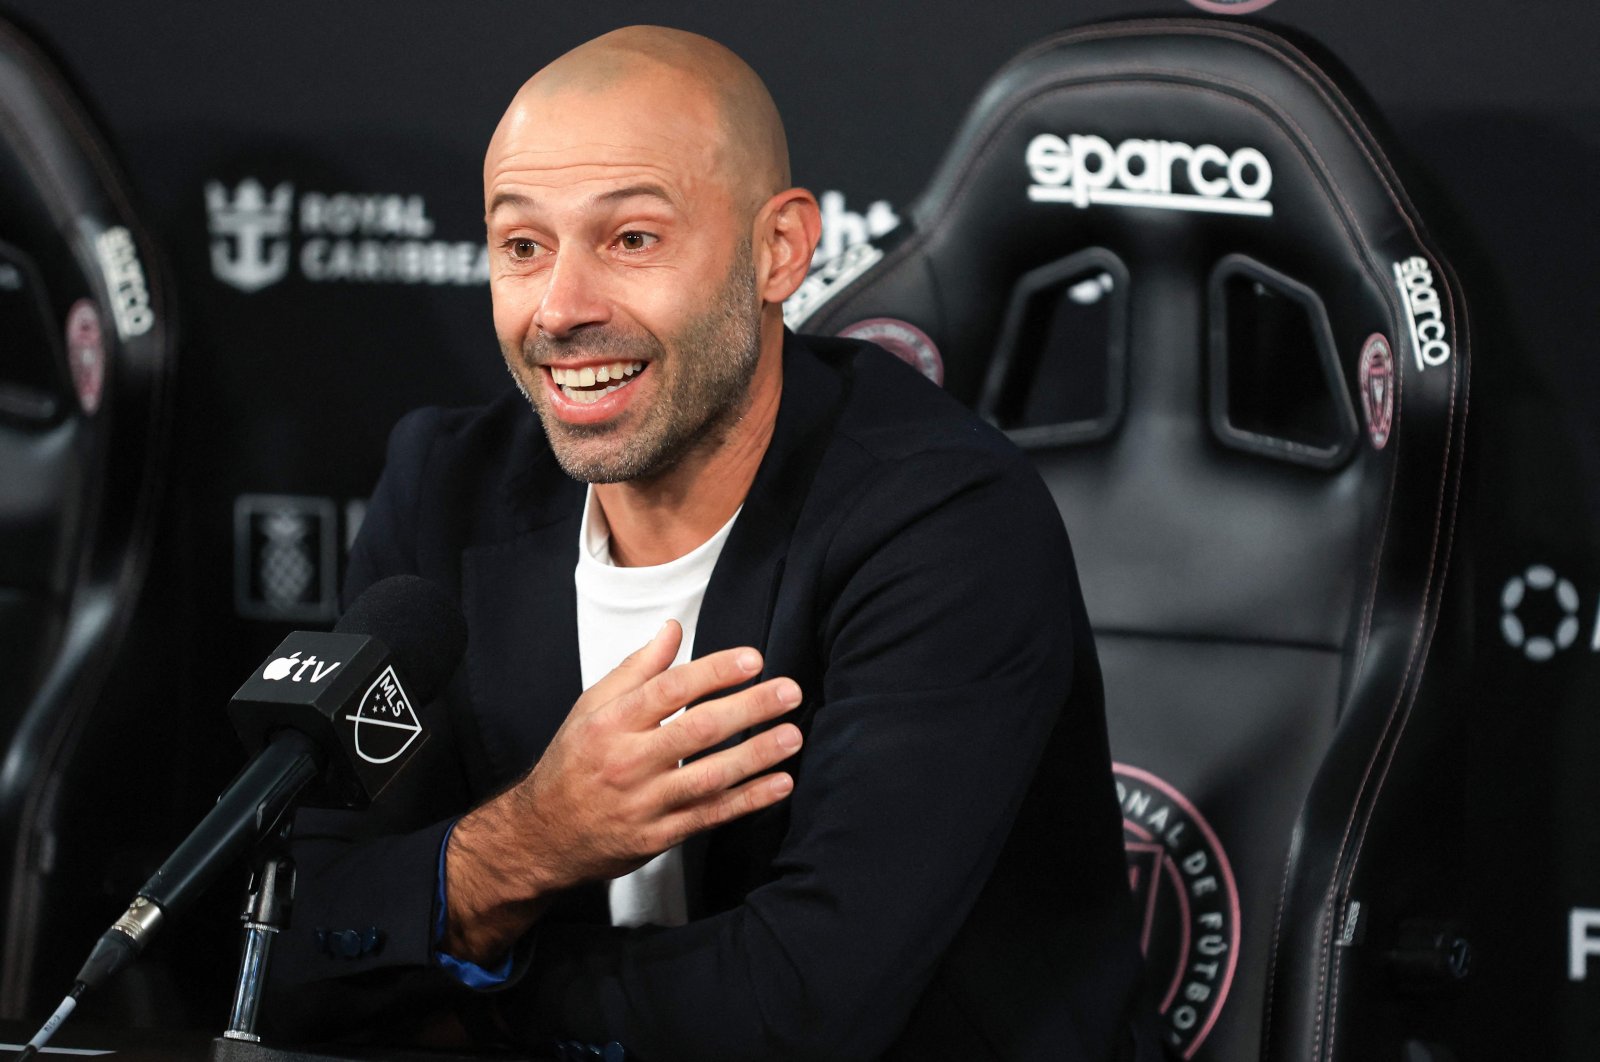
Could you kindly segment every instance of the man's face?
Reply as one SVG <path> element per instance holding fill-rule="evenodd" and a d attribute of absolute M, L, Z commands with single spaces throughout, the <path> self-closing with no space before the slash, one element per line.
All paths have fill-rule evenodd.
<path fill-rule="evenodd" d="M 674 94 L 670 108 L 657 108 L 635 80 L 629 90 L 568 92 L 531 100 L 509 114 L 490 149 L 485 172 L 495 327 L 510 371 L 539 414 L 559 462 L 570 475 L 593 483 L 652 478 L 698 447 L 714 447 L 748 402 L 750 381 L 760 357 L 758 301 L 748 225 L 719 163 L 714 107 Z"/>

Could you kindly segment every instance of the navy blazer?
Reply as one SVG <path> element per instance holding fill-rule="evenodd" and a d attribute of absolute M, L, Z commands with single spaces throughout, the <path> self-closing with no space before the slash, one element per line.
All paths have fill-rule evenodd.
<path fill-rule="evenodd" d="M 490 992 L 467 990 L 433 966 L 434 894 L 441 839 L 451 820 L 531 767 L 580 693 L 574 579 L 584 487 L 562 474 L 520 394 L 471 411 L 419 410 L 400 424 L 349 566 L 345 600 L 387 574 L 419 573 L 458 596 L 471 630 L 466 662 L 431 718 L 436 734 L 381 803 L 365 815 L 303 813 L 296 829 L 300 883 L 292 927 L 279 942 L 268 1014 L 312 1035 L 355 1021 L 396 1036 L 427 1009 L 452 1008 L 480 1029 L 487 1010 L 525 1046 L 561 1039 L 622 1043 L 633 1058 L 699 1060 L 910 1058 L 1105 1060 L 1127 1051 L 1140 967 L 1106 739 L 1099 672 L 1064 529 L 1053 501 L 1028 461 L 999 433 L 880 349 L 853 341 L 785 336 L 782 397 L 773 439 L 714 571 L 701 608 L 694 654 L 750 643 L 765 653 L 764 677 L 792 676 L 806 697 L 791 717 L 806 735 L 789 800 L 705 835 L 685 846 L 692 920 L 682 928 L 611 928 L 601 886 L 572 890 L 518 947 L 511 981 Z"/>

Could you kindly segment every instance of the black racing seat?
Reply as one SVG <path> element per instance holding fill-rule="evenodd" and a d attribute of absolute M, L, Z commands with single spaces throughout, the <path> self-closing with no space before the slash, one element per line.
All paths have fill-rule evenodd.
<path fill-rule="evenodd" d="M 1447 706 L 1422 686 L 1449 558 L 1467 405 L 1469 334 L 1460 289 L 1357 109 L 1319 66 L 1278 36 L 1236 21 L 1154 20 L 1095 25 L 1047 39 L 1010 61 L 985 88 L 925 192 L 889 243 L 857 246 L 806 284 L 787 308 L 795 328 L 878 340 L 936 378 L 1031 450 L 1070 528 L 1102 662 L 1133 888 L 1145 911 L 1149 979 L 1175 1056 L 1207 1060 L 1400 1059 L 1411 1021 L 1388 955 L 1406 955 L 1444 986 L 1465 972 L 1467 954 L 1423 899 L 1427 857 L 1406 847 L 1406 805 L 1393 794 L 1429 768 L 1406 735 L 1432 732 Z"/>
<path fill-rule="evenodd" d="M 107 147 L 59 73 L 19 31 L 0 20 L 0 958 L 0 1018 L 19 1019 L 28 1008 L 54 840 L 59 829 L 51 790 L 89 709 L 97 700 L 147 567 L 169 400 L 172 347 L 166 295 L 151 244 L 138 223 Z"/>

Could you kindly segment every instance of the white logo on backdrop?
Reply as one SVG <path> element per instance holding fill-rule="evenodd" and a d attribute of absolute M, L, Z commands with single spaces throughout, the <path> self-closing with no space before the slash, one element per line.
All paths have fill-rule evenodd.
<path fill-rule="evenodd" d="M 293 264 L 299 277 L 311 283 L 342 282 L 445 285 L 476 285 L 488 282 L 488 250 L 483 240 L 434 240 L 435 226 L 421 195 L 305 191 L 298 194 L 289 182 L 278 183 L 269 194 L 260 180 L 247 177 L 230 190 L 219 181 L 208 182 L 205 189 L 210 233 L 212 268 L 216 278 L 244 292 L 255 292 L 289 277 Z"/>
<path fill-rule="evenodd" d="M 863 214 L 846 208 L 844 193 L 834 190 L 822 192 L 819 199 L 822 221 L 822 235 L 813 257 L 811 267 L 814 272 L 820 265 L 837 258 L 848 249 L 864 244 L 887 234 L 897 228 L 901 220 L 887 201 L 879 200 L 870 204 Z"/>
<path fill-rule="evenodd" d="M 1572 582 L 1560 576 L 1548 565 L 1534 564 L 1520 575 L 1514 576 L 1503 586 L 1501 597 L 1501 627 L 1503 638 L 1510 647 L 1521 651 L 1530 661 L 1543 662 L 1553 657 L 1557 651 L 1569 648 L 1578 639 L 1580 624 L 1578 613 L 1580 602 L 1578 591 Z M 1551 633 L 1529 633 L 1519 611 L 1528 599 L 1530 591 L 1542 594 L 1552 594 L 1561 614 Z"/>
<path fill-rule="evenodd" d="M 279 183 L 269 196 L 259 181 L 248 179 L 239 184 L 231 197 L 220 182 L 208 182 L 205 189 L 210 231 L 213 238 L 210 247 L 213 272 L 216 277 L 242 291 L 254 292 L 279 281 L 286 275 L 289 262 L 288 236 L 293 193 L 292 185 Z"/>
<path fill-rule="evenodd" d="M 875 201 L 862 213 L 846 209 L 844 193 L 831 190 L 823 192 L 819 198 L 822 217 L 822 237 L 814 254 L 808 276 L 784 304 L 784 321 L 792 329 L 797 329 L 840 290 L 882 259 L 884 253 L 870 241 L 894 230 L 902 221 L 886 200 Z"/>
<path fill-rule="evenodd" d="M 1115 145 L 1100 136 L 1073 134 L 1066 138 L 1045 132 L 1034 137 L 1025 150 L 1025 163 L 1033 182 L 1027 190 L 1031 201 L 1072 204 L 1080 208 L 1096 205 L 1155 208 L 1271 218 L 1274 206 L 1266 197 L 1274 181 L 1271 166 L 1261 150 L 1244 146 L 1230 153 L 1211 143 L 1195 147 L 1183 142 L 1129 139 Z"/>

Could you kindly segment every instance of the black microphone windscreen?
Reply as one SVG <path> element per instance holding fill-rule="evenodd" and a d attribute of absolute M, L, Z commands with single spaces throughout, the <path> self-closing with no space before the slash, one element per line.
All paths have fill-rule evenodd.
<path fill-rule="evenodd" d="M 413 575 L 396 575 L 378 581 L 365 590 L 338 621 L 334 632 L 368 635 L 384 643 L 392 653 L 401 674 L 419 706 L 433 699 L 455 670 L 465 650 L 467 631 L 465 619 L 449 596 L 434 583 Z"/>

